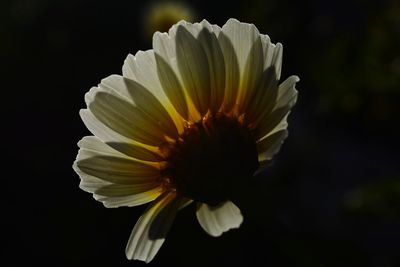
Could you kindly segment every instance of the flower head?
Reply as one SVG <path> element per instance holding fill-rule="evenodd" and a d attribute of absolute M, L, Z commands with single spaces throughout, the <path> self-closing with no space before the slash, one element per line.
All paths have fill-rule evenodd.
<path fill-rule="evenodd" d="M 243 220 L 240 210 L 230 199 L 231 188 L 245 179 L 250 179 L 279 149 L 287 134 L 287 117 L 297 98 L 295 83 L 299 81 L 298 76 L 291 76 L 279 85 L 282 56 L 282 44 L 271 44 L 269 36 L 260 34 L 255 26 L 231 19 L 221 28 L 204 21 L 193 24 L 182 21 L 173 26 L 168 33 L 155 32 L 153 39 L 153 50 L 139 51 L 135 56 L 129 55 L 125 61 L 122 76 L 114 75 L 105 78 L 97 87 L 93 87 L 85 96 L 87 109 L 81 110 L 80 114 L 85 124 L 94 135 L 85 137 L 78 143 L 80 149 L 73 168 L 81 178 L 80 188 L 90 193 L 107 207 L 134 206 L 152 202 L 136 224 L 129 239 L 126 251 L 127 258 L 151 261 L 161 246 L 178 210 L 195 201 L 198 205 L 196 215 L 201 227 L 212 236 L 218 236 L 230 229 L 239 227 Z"/>

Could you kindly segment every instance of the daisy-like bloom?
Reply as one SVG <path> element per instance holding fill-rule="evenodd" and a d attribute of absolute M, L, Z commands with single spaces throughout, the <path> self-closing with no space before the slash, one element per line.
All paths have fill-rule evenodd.
<path fill-rule="evenodd" d="M 73 168 L 81 177 L 80 188 L 90 193 L 107 207 L 134 206 L 152 202 L 136 224 L 128 241 L 126 252 L 127 258 L 151 261 L 161 246 L 178 210 L 195 201 L 197 205 L 196 216 L 202 228 L 210 235 L 217 236 L 230 229 L 239 227 L 243 220 L 240 210 L 230 199 L 233 187 L 252 177 L 279 149 L 287 134 L 287 117 L 297 98 L 296 83 L 300 79 L 293 75 L 280 84 L 282 45 L 271 43 L 267 35 L 260 34 L 255 26 L 231 19 L 221 28 L 204 21 L 193 24 L 182 21 L 173 26 L 168 33 L 155 32 L 153 39 L 153 49 L 128 56 L 123 67 L 123 76 L 115 75 L 107 77 L 85 95 L 87 107 L 79 112 L 87 128 L 95 135 L 84 137 L 78 144 L 80 149 Z"/>

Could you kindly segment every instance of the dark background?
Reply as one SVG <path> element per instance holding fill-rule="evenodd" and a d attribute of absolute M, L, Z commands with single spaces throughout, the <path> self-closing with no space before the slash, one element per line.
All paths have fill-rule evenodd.
<path fill-rule="evenodd" d="M 284 44 L 283 79 L 295 73 L 302 79 L 298 85 L 299 99 L 289 119 L 290 136 L 265 173 L 244 187 L 240 204 L 245 220 L 240 229 L 228 232 L 218 239 L 208 236 L 197 223 L 193 204 L 179 213 L 165 243 L 150 266 L 222 266 L 237 265 L 260 266 L 374 266 L 385 267 L 400 266 L 400 168 L 399 164 L 400 66 L 400 3 L 394 0 L 368 1 L 295 1 L 283 0 L 228 2 L 203 0 L 186 2 L 197 16 L 192 19 L 205 19 L 221 26 L 231 17 L 255 24 L 262 33 L 269 34 L 273 42 L 280 42 Z M 132 228 L 145 207 L 108 209 L 78 188 L 79 180 L 71 167 L 78 150 L 76 143 L 84 136 L 89 134 L 78 115 L 79 109 L 84 108 L 84 94 L 109 74 L 120 74 L 126 54 L 151 48 L 151 40 L 144 26 L 150 1 L 100 1 L 2 0 L 0 6 L 0 34 L 2 133 L 1 151 L 2 159 L 2 244 L 6 257 L 1 258 L 1 266 L 145 266 L 142 262 L 126 260 L 124 249 Z"/>

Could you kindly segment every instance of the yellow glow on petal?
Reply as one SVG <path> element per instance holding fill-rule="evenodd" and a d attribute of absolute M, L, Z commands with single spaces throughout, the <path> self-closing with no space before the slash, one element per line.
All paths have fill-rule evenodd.
<path fill-rule="evenodd" d="M 182 134 L 184 130 L 184 124 L 185 124 L 183 119 L 179 114 L 174 108 L 171 103 L 166 103 L 164 102 L 162 103 L 165 108 L 174 122 L 176 127 L 179 134 Z"/>
<path fill-rule="evenodd" d="M 192 100 L 188 98 L 187 101 L 188 105 L 189 115 L 190 122 L 196 122 L 200 121 L 202 117 L 195 107 Z"/>
<path fill-rule="evenodd" d="M 151 190 L 144 192 L 144 194 L 145 194 L 154 199 L 155 199 L 160 195 L 163 193 L 164 189 L 162 186 L 159 186 Z"/>

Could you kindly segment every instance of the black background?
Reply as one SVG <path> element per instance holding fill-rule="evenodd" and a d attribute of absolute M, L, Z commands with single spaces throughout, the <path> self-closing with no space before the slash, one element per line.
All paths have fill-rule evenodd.
<path fill-rule="evenodd" d="M 211 1 L 187 1 L 199 18 L 222 26 L 229 17 L 256 24 L 261 33 L 269 34 L 273 42 L 280 42 L 284 44 L 283 79 L 295 73 L 302 79 L 298 85 L 299 99 L 289 119 L 290 134 L 281 151 L 263 175 L 243 186 L 241 208 L 246 219 L 240 229 L 231 231 L 218 238 L 209 237 L 196 222 L 194 205 L 180 211 L 163 246 L 150 266 L 222 266 L 237 265 L 260 266 L 400 266 L 400 172 L 399 162 L 400 38 L 400 6 L 397 1 L 308 1 L 271 0 L 235 2 Z M 0 43 L 2 103 L 2 200 L 3 247 L 2 266 L 145 266 L 142 262 L 126 260 L 124 249 L 131 230 L 144 207 L 107 209 L 78 187 L 79 179 L 71 167 L 78 150 L 76 143 L 84 136 L 89 134 L 78 116 L 79 109 L 84 108 L 84 94 L 108 75 L 121 73 L 122 64 L 128 53 L 151 49 L 151 40 L 145 33 L 143 20 L 150 1 L 84 1 L 17 0 L 0 2 Z"/>

